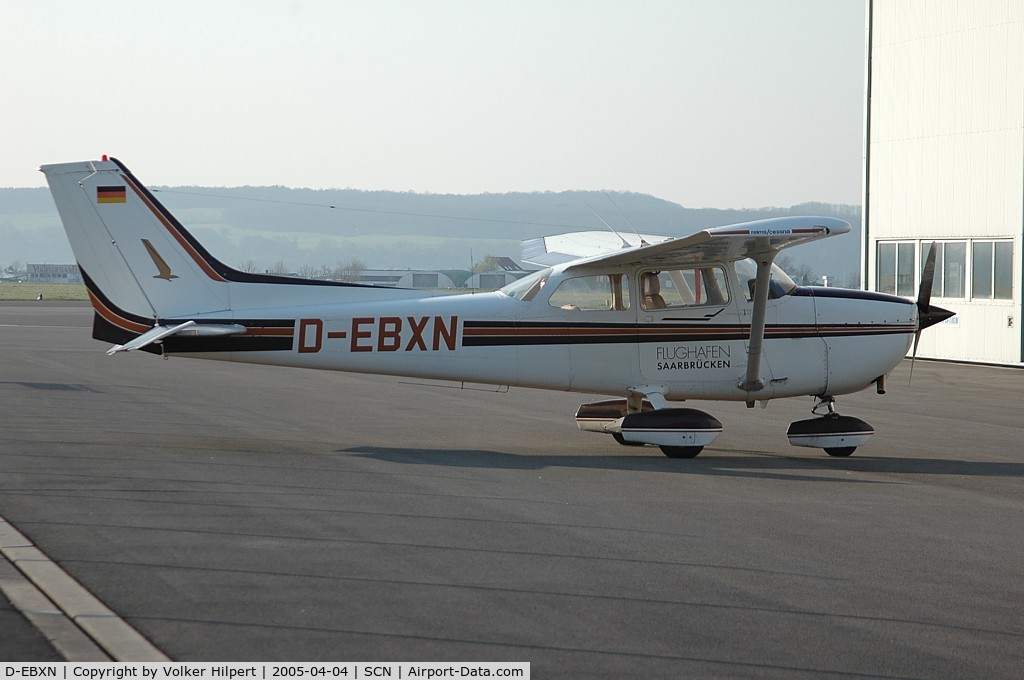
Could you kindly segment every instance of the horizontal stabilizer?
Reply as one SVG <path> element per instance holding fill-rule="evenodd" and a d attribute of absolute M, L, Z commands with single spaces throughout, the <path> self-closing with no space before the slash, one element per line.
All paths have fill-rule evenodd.
<path fill-rule="evenodd" d="M 246 332 L 246 327 L 239 324 L 210 324 L 198 325 L 195 321 L 191 320 L 174 326 L 158 325 L 127 343 L 113 346 L 107 352 L 108 356 L 118 352 L 138 350 L 172 336 L 219 336 L 240 334 Z"/>

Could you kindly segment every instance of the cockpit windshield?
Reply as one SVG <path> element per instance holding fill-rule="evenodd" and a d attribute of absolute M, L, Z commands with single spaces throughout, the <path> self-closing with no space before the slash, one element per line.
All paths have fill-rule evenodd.
<path fill-rule="evenodd" d="M 769 299 L 777 299 L 787 295 L 797 288 L 796 283 L 777 265 L 773 264 L 771 268 L 771 280 L 769 290 Z M 753 292 L 756 280 L 757 266 L 756 262 L 750 258 L 746 258 L 735 263 L 737 277 L 740 283 L 746 285 L 742 286 L 745 297 L 749 301 L 753 299 Z"/>
<path fill-rule="evenodd" d="M 501 288 L 499 292 L 524 302 L 532 300 L 543 287 L 552 271 L 551 267 L 533 273 L 517 280 Z"/>

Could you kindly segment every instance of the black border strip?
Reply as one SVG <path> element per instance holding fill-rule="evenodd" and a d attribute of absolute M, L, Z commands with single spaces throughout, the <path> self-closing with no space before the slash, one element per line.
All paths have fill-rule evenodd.
<path fill-rule="evenodd" d="M 111 301 L 91 278 L 79 263 L 79 270 L 85 285 L 89 293 L 94 297 L 104 306 L 114 313 L 128 321 L 150 327 L 154 326 L 154 319 L 150 317 L 145 317 L 125 311 L 114 304 Z"/>

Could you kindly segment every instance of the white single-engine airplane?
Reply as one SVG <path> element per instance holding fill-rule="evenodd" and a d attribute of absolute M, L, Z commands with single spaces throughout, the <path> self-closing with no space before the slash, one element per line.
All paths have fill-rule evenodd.
<path fill-rule="evenodd" d="M 772 262 L 783 248 L 850 231 L 849 223 L 828 217 L 787 217 L 709 229 L 679 239 L 588 232 L 524 241 L 524 259 L 547 267 L 495 292 L 455 295 L 246 273 L 229 267 L 212 256 L 119 160 L 104 159 L 42 166 L 95 308 L 93 338 L 115 343 L 108 353 L 137 350 L 177 356 L 615 395 L 616 399 L 583 405 L 575 416 L 580 429 L 610 434 L 623 445 L 657 445 L 669 457 L 693 458 L 722 432 L 721 422 L 705 412 L 670 404 L 690 399 L 740 401 L 750 406 L 783 397 L 816 396 L 812 418 L 791 423 L 788 434 L 792 445 L 822 448 L 832 456 L 848 456 L 874 433 L 867 422 L 835 413 L 833 397 L 874 386 L 884 394 L 887 374 L 902 360 L 923 329 L 953 315 L 929 304 L 935 260 L 930 252 L 916 303 L 901 297 L 855 290 L 798 286 Z"/>

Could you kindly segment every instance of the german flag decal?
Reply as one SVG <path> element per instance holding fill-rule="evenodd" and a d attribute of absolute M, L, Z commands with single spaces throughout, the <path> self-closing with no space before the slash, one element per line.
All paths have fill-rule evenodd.
<path fill-rule="evenodd" d="M 126 186 L 97 186 L 97 204 L 114 203 L 126 203 Z"/>

